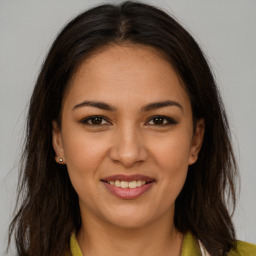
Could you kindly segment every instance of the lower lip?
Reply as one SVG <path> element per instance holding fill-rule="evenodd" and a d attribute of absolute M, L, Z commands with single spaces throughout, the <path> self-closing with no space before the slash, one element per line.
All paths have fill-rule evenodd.
<path fill-rule="evenodd" d="M 106 182 L 103 182 L 105 186 L 111 193 L 120 198 L 125 199 L 135 199 L 139 197 L 149 190 L 152 186 L 153 186 L 154 182 L 152 182 L 145 184 L 140 187 L 134 188 L 125 188 L 117 187 Z"/>

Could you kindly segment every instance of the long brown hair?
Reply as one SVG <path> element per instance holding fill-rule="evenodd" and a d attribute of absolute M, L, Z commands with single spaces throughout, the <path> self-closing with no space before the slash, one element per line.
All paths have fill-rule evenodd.
<path fill-rule="evenodd" d="M 9 241 L 14 234 L 18 255 L 57 256 L 63 255 L 68 249 L 70 233 L 80 228 L 81 221 L 77 194 L 72 186 L 65 166 L 59 165 L 55 162 L 52 144 L 52 121 L 56 120 L 60 123 L 60 115 L 63 96 L 71 78 L 79 64 L 91 54 L 109 44 L 116 44 L 120 45 L 124 43 L 138 44 L 150 46 L 162 52 L 165 58 L 174 68 L 183 81 L 191 102 L 194 120 L 204 118 L 206 127 L 204 140 L 198 160 L 195 164 L 189 167 L 188 175 L 183 189 L 176 201 L 175 216 L 175 225 L 178 230 L 184 233 L 189 231 L 202 242 L 211 255 L 225 255 L 234 246 L 235 238 L 235 232 L 227 206 L 229 197 L 231 206 L 235 207 L 235 186 L 236 166 L 231 144 L 229 127 L 224 108 L 219 92 L 208 64 L 198 45 L 189 33 L 169 15 L 153 6 L 137 2 L 128 1 L 118 5 L 104 4 L 91 9 L 81 14 L 68 23 L 56 38 L 47 56 L 37 80 L 31 100 L 28 114 L 26 140 L 20 172 L 18 206 L 16 214 L 10 226 Z"/>

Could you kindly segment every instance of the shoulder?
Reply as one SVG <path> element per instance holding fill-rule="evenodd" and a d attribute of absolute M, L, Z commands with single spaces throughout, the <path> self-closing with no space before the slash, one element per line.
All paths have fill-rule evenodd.
<path fill-rule="evenodd" d="M 229 252 L 228 256 L 256 256 L 256 245 L 254 244 L 249 243 L 240 241 L 237 241 L 235 247 Z"/>

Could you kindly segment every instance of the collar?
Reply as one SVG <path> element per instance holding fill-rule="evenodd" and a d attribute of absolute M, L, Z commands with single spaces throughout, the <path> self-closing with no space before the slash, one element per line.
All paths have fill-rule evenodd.
<path fill-rule="evenodd" d="M 201 256 L 200 248 L 198 243 L 197 241 L 190 232 L 186 232 L 188 233 L 184 234 L 182 245 L 181 256 L 191 256 L 189 255 L 197 256 Z M 74 256 L 83 256 L 75 235 L 75 233 L 74 231 L 71 235 L 70 242 L 71 255 Z"/>

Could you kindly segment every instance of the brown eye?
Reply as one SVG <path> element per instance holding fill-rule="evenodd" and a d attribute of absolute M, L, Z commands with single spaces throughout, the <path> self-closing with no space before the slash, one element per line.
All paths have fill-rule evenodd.
<path fill-rule="evenodd" d="M 152 120 L 154 124 L 158 125 L 162 125 L 165 124 L 166 120 L 166 119 L 161 117 L 157 117 Z"/>
<path fill-rule="evenodd" d="M 176 121 L 172 118 L 164 116 L 156 116 L 152 118 L 146 123 L 150 125 L 163 126 L 177 124 L 177 121 Z"/>
<path fill-rule="evenodd" d="M 98 126 L 103 125 L 110 124 L 104 117 L 100 116 L 90 116 L 92 117 L 88 117 L 82 120 L 81 123 L 88 125 L 94 126 Z"/>

